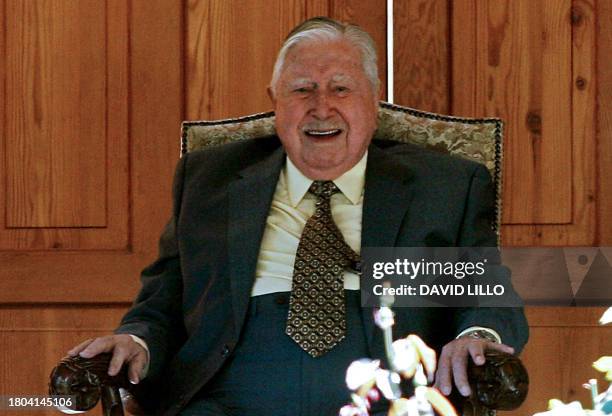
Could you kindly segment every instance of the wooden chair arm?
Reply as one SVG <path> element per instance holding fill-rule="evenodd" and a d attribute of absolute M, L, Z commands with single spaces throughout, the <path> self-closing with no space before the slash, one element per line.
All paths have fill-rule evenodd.
<path fill-rule="evenodd" d="M 101 398 L 104 416 L 123 416 L 124 414 L 119 388 L 129 389 L 130 385 L 125 366 L 118 375 L 110 377 L 107 372 L 111 357 L 111 353 L 103 353 L 89 359 L 83 358 L 79 356 L 63 358 L 50 374 L 49 393 L 53 395 L 69 395 L 75 397 L 75 404 L 70 409 L 81 411 L 93 409 Z"/>
<path fill-rule="evenodd" d="M 476 366 L 470 361 L 468 368 L 468 378 L 473 392 L 470 397 L 463 399 L 462 416 L 487 416 L 494 415 L 496 410 L 512 410 L 518 408 L 524 401 L 528 393 L 529 381 L 527 371 L 518 357 L 505 353 L 491 350 L 485 353 L 486 361 L 483 366 Z"/>
<path fill-rule="evenodd" d="M 75 410 L 87 411 L 93 408 L 101 398 L 104 416 L 124 416 L 122 401 L 118 388 L 130 389 L 131 385 L 128 380 L 125 368 L 115 377 L 108 376 L 107 371 L 111 354 L 101 354 L 90 359 L 75 357 L 66 357 L 51 371 L 49 388 L 50 394 L 69 395 L 77 396 Z M 520 359 L 512 355 L 495 351 L 487 351 L 486 362 L 483 366 L 468 365 L 468 375 L 473 393 L 468 399 L 461 399 L 463 416 L 493 416 L 496 410 L 511 410 L 517 408 L 526 398 L 529 383 L 527 372 Z M 134 415 L 142 412 L 133 398 L 131 403 L 126 404 L 127 410 Z"/>

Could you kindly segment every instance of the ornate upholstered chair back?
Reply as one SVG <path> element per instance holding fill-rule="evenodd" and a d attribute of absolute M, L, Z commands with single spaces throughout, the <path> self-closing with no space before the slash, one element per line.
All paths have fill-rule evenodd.
<path fill-rule="evenodd" d="M 495 118 L 476 119 L 472 118 L 461 118 L 445 115 L 425 112 L 384 102 L 380 102 L 378 118 L 379 122 L 375 137 L 415 144 L 437 151 L 472 160 L 484 164 L 492 176 L 496 191 L 496 212 L 493 227 L 498 236 L 499 243 L 501 217 L 502 157 L 503 125 L 502 120 Z M 186 121 L 182 123 L 181 142 L 181 154 L 207 147 L 240 140 L 255 139 L 275 134 L 274 112 L 266 112 L 238 118 L 209 121 Z"/>

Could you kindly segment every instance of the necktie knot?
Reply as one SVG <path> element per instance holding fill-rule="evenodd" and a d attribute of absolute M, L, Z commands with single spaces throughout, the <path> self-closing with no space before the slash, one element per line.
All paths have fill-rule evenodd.
<path fill-rule="evenodd" d="M 331 181 L 314 181 L 309 188 L 309 192 L 318 197 L 319 198 L 324 198 L 328 199 L 334 194 L 340 192 L 339 188 Z"/>

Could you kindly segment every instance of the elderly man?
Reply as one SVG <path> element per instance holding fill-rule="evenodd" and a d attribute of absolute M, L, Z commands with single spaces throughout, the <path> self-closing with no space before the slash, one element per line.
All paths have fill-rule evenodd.
<path fill-rule="evenodd" d="M 371 142 L 377 121 L 379 84 L 374 44 L 369 35 L 354 25 L 346 25 L 324 17 L 303 22 L 289 34 L 278 56 L 269 90 L 276 114 L 277 137 L 240 142 L 188 154 L 179 162 L 175 179 L 173 215 L 161 238 L 159 259 L 142 272 L 143 288 L 115 335 L 86 341 L 69 352 L 89 357 L 104 351 L 114 352 L 108 373 L 114 374 L 126 363 L 133 383 L 150 389 L 146 401 L 160 414 L 237 415 L 333 415 L 350 398 L 343 381 L 346 367 L 356 358 L 383 355 L 382 339 L 372 325 L 371 309 L 360 307 L 358 265 L 361 246 L 467 245 L 493 246 L 496 240 L 488 224 L 493 207 L 491 182 L 485 169 L 476 164 L 389 142 Z M 470 393 L 466 378 L 467 359 L 483 364 L 485 348 L 511 352 L 521 349 L 528 337 L 523 312 L 517 309 L 397 309 L 397 332 L 420 334 L 428 343 L 442 350 L 435 382 L 446 395 L 454 384 L 464 396 Z"/>

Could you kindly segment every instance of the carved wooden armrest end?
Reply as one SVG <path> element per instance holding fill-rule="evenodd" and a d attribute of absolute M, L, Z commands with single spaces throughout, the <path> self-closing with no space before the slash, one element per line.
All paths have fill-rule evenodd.
<path fill-rule="evenodd" d="M 468 376 L 473 394 L 463 402 L 463 416 L 484 416 L 495 415 L 494 410 L 512 410 L 518 408 L 526 398 L 529 385 L 529 380 L 527 372 L 520 359 L 513 355 L 496 351 L 486 351 L 486 364 L 477 366 L 470 362 L 468 369 Z"/>
<path fill-rule="evenodd" d="M 108 376 L 107 371 L 111 357 L 111 353 L 104 353 L 88 359 L 79 356 L 63 358 L 58 365 L 51 371 L 49 386 L 49 393 L 55 395 L 70 395 L 75 397 L 75 405 L 70 408 L 79 411 L 86 411 L 95 407 L 99 400 L 102 399 L 103 412 L 105 416 L 123 416 L 123 410 L 121 398 L 119 392 L 119 388 L 128 389 L 130 385 L 125 366 L 117 376 Z"/>

